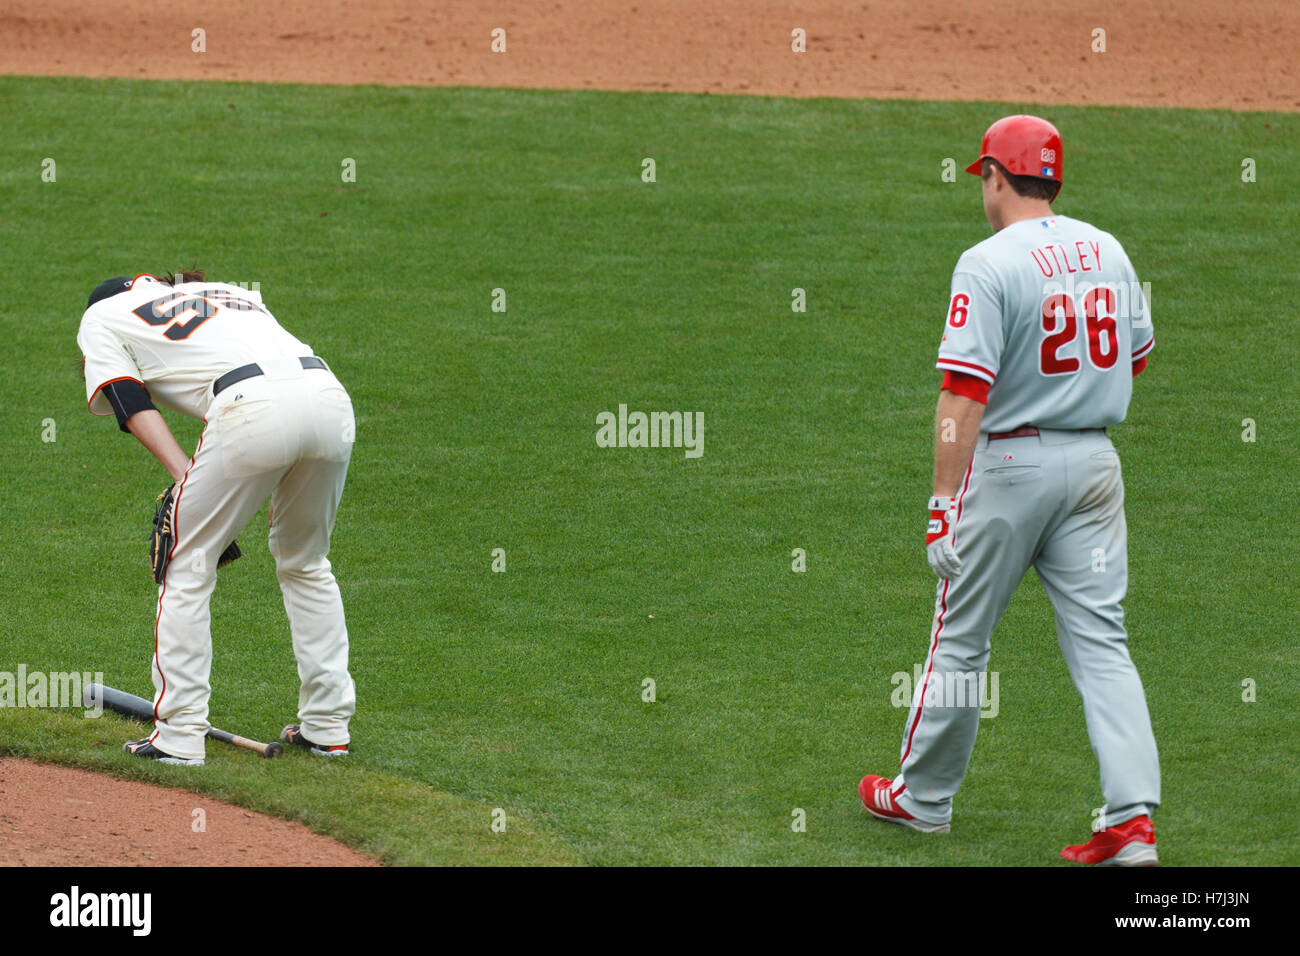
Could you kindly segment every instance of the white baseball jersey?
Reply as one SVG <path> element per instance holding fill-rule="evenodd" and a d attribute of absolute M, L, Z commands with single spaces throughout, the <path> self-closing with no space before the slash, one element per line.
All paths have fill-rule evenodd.
<path fill-rule="evenodd" d="M 203 420 L 213 399 L 212 383 L 227 371 L 254 362 L 313 355 L 312 349 L 282 328 L 264 305 L 259 291 L 219 282 L 190 282 L 170 286 L 147 275 L 137 276 L 130 290 L 98 301 L 84 312 L 76 342 L 86 359 L 85 380 L 90 411 L 98 415 L 112 415 L 112 408 L 100 389 L 110 382 L 133 378 L 148 388 L 154 403 Z"/>
<path fill-rule="evenodd" d="M 175 483 L 174 546 L 158 595 L 158 610 L 152 625 L 155 732 L 146 740 L 168 757 L 201 761 L 205 751 L 212 656 L 210 605 L 220 555 L 270 497 L 268 542 L 288 615 L 300 680 L 298 715 L 303 738 L 318 746 L 343 746 L 349 742 L 349 721 L 355 710 L 355 688 L 348 670 L 349 642 L 341 596 L 328 559 L 330 537 L 343 491 L 355 435 L 355 417 L 347 391 L 328 368 L 304 368 L 299 359 L 313 355 L 312 349 L 282 328 L 264 305 L 260 293 L 217 281 L 168 284 L 142 274 L 124 291 L 95 302 L 82 317 L 77 341 L 86 359 L 86 390 L 92 413 L 113 414 L 102 387 L 129 378 L 147 386 L 154 402 L 206 422 L 185 474 Z M 257 362 L 264 372 L 214 396 L 212 383 L 224 373 Z"/>
<path fill-rule="evenodd" d="M 1062 216 L 1016 222 L 964 252 L 954 270 L 948 314 L 936 367 L 972 375 L 992 385 L 980 430 L 991 433 L 1006 432 L 1025 425 L 1064 430 L 1105 427 L 1124 420 L 1132 391 L 1132 364 L 1149 353 L 1154 343 L 1148 304 L 1126 253 L 1113 236 L 1081 221 Z"/>

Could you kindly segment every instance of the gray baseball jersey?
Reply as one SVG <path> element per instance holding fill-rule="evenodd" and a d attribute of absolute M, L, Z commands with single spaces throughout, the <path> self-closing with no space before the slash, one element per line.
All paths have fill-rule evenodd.
<path fill-rule="evenodd" d="M 948 313 L 937 368 L 976 376 L 991 385 L 981 430 L 993 433 L 1006 432 L 1027 424 L 1056 429 L 1098 428 L 1119 423 L 1125 418 L 1132 388 L 1131 365 L 1151 351 L 1154 341 L 1147 300 L 1125 251 L 1115 237 L 1083 221 L 1061 216 L 1016 222 L 964 252 L 954 269 Z"/>
<path fill-rule="evenodd" d="M 1127 256 L 1115 238 L 1083 222 L 1055 215 L 1011 224 L 963 254 L 954 272 L 948 317 L 937 367 L 978 377 L 992 385 L 975 450 L 957 495 L 951 541 L 963 566 L 957 577 L 938 580 L 929 651 L 907 718 L 901 748 L 901 771 L 889 786 L 894 804 L 931 826 L 946 824 L 971 754 L 980 720 L 981 701 L 965 692 L 986 673 L 993 631 L 1025 573 L 1034 568 L 1055 609 L 1057 639 L 1083 703 L 1088 734 L 1100 766 L 1106 827 L 1151 813 L 1161 803 L 1158 755 L 1140 678 L 1129 654 L 1122 602 L 1127 588 L 1127 536 L 1120 460 L 1107 434 L 1096 429 L 1123 421 L 1131 395 L 1133 363 L 1142 359 L 1154 345 L 1147 305 Z"/>

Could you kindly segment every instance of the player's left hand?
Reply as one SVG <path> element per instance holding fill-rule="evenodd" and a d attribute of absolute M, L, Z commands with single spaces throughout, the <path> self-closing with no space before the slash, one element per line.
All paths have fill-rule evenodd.
<path fill-rule="evenodd" d="M 947 496 L 932 496 L 929 501 L 930 517 L 926 540 L 927 557 L 931 567 L 940 579 L 954 579 L 960 573 L 961 565 L 953 544 L 953 530 L 956 520 L 956 503 L 954 498 Z"/>
<path fill-rule="evenodd" d="M 157 497 L 150 547 L 149 558 L 152 574 L 156 583 L 162 584 L 175 544 L 174 526 L 173 522 L 175 506 L 175 484 L 174 482 Z M 236 540 L 232 541 L 219 557 L 217 565 L 219 569 L 243 556 Z"/>
<path fill-rule="evenodd" d="M 157 496 L 150 545 L 149 559 L 152 575 L 156 583 L 162 583 L 175 542 L 173 521 L 175 482 Z"/>

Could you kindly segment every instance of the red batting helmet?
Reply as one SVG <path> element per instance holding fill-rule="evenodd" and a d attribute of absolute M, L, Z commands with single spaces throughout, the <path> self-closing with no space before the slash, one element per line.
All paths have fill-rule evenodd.
<path fill-rule="evenodd" d="M 979 175 L 983 159 L 992 158 L 1014 175 L 1031 176 L 1055 181 L 1059 192 L 1062 181 L 1063 149 L 1061 135 L 1054 125 L 1039 117 L 1023 114 L 1005 117 L 993 123 L 983 135 L 980 158 L 966 168 L 966 172 Z"/>

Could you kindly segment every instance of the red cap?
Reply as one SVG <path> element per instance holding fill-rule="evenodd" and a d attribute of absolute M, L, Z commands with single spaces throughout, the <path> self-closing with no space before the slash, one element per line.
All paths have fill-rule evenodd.
<path fill-rule="evenodd" d="M 1061 135 L 1054 125 L 1039 117 L 1023 114 L 1017 114 L 1000 119 L 992 124 L 984 134 L 979 158 L 966 168 L 966 172 L 979 175 L 983 159 L 990 158 L 998 162 L 1011 174 L 1049 179 L 1056 182 L 1058 194 L 1062 180 L 1063 151 Z"/>

